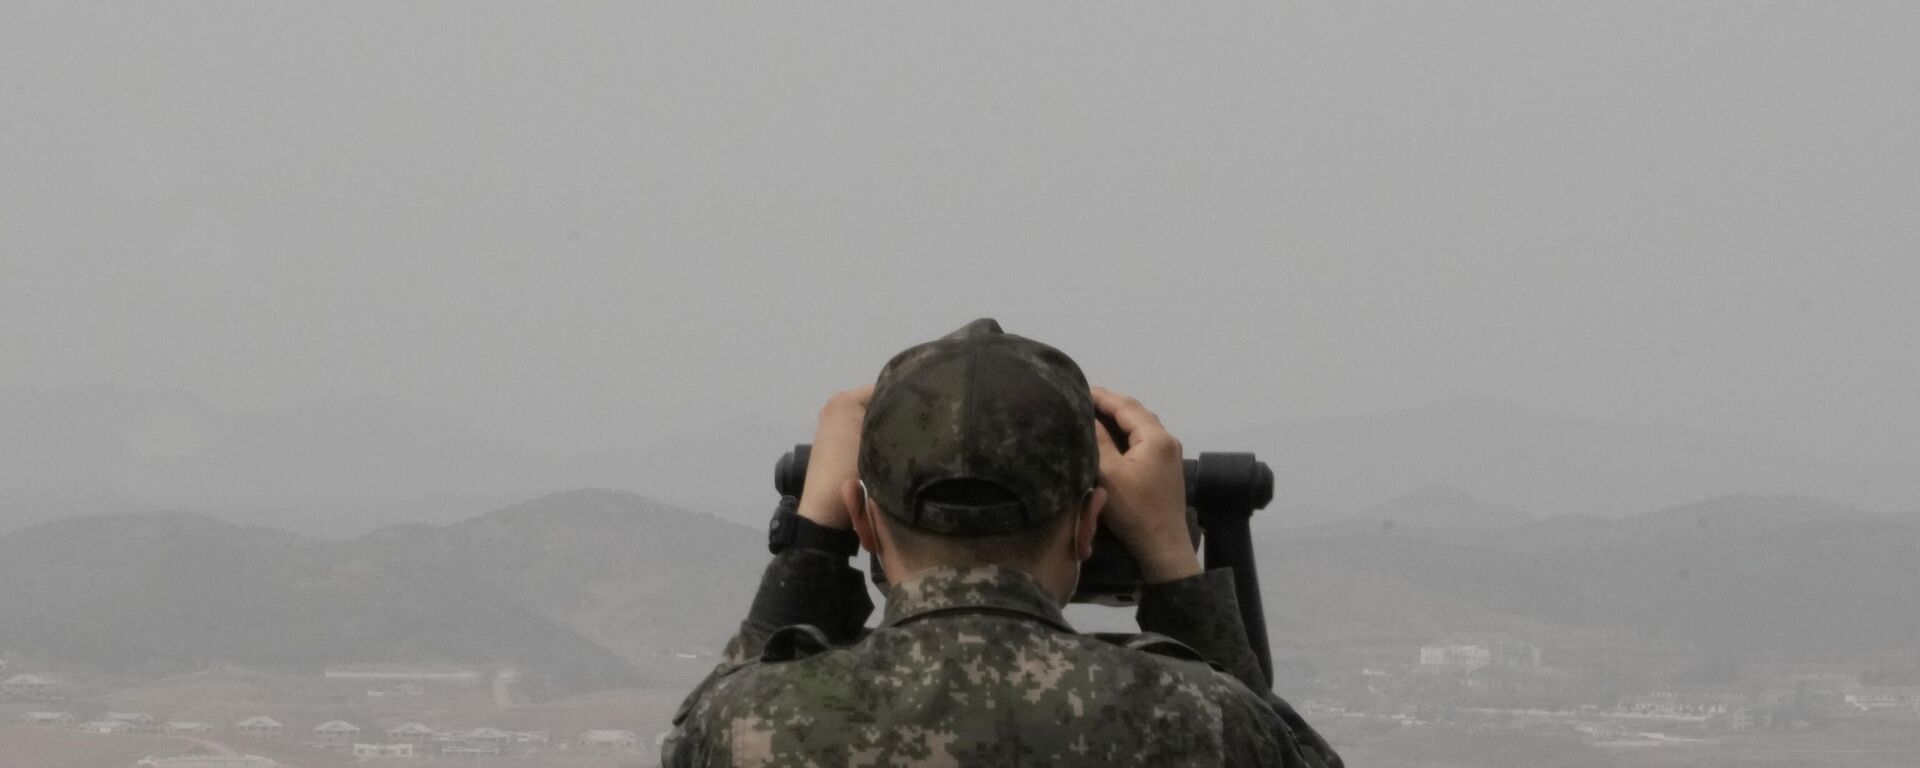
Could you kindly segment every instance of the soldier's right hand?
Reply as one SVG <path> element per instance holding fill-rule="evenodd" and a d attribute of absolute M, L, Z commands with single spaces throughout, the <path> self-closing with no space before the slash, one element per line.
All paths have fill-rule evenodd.
<path fill-rule="evenodd" d="M 842 529 L 851 528 L 850 511 L 846 506 L 843 492 L 846 482 L 858 482 L 858 453 L 863 419 L 874 388 L 869 385 L 836 393 L 821 409 L 802 491 L 795 513 L 819 525 Z"/>
<path fill-rule="evenodd" d="M 1199 574 L 1202 570 L 1186 524 L 1187 501 L 1181 444 L 1161 424 L 1159 418 L 1133 398 L 1099 387 L 1092 387 L 1093 400 L 1099 413 L 1113 420 L 1126 433 L 1127 447 L 1123 454 L 1104 427 L 1096 422 L 1094 429 L 1100 455 L 1100 483 L 1107 493 L 1107 504 L 1102 519 L 1135 558 L 1147 583 L 1161 583 Z"/>

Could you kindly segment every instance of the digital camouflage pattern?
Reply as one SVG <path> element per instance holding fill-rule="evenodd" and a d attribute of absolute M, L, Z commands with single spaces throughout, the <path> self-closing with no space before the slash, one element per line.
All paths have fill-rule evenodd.
<path fill-rule="evenodd" d="M 893 358 L 880 373 L 862 426 L 859 473 L 880 510 L 907 526 L 932 533 L 961 536 L 1002 534 L 1039 527 L 1076 503 L 1098 480 L 1098 457 L 1093 429 L 1096 412 L 1084 374 L 1067 355 L 1045 344 L 1003 332 L 995 321 L 983 318 L 937 340 L 909 348 Z M 1011 493 L 1018 504 L 949 506 L 919 501 L 918 494 L 933 482 L 969 478 L 993 483 Z"/>
<path fill-rule="evenodd" d="M 1127 647 L 1073 632 L 1048 594 L 1033 579 L 1016 570 L 987 566 L 931 569 L 892 587 L 881 626 L 853 646 L 830 647 L 822 631 L 808 627 L 782 628 L 757 643 L 750 628 L 729 648 L 732 656 L 689 697 L 663 750 L 663 765 L 678 768 L 698 766 L 813 767 L 836 766 L 1101 766 L 1339 766 L 1338 760 L 1310 730 L 1300 739 L 1268 701 L 1177 642 L 1139 635 Z"/>

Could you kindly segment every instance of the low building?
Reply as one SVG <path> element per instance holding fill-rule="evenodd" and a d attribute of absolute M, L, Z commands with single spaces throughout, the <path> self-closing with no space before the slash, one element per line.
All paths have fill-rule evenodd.
<path fill-rule="evenodd" d="M 1912 709 L 1920 707 L 1920 687 L 1864 687 L 1849 691 L 1842 695 L 1843 703 L 1860 711 L 1867 711 L 1897 709 Z"/>
<path fill-rule="evenodd" d="M 549 743 L 550 737 L 548 731 L 525 731 L 525 732 L 514 732 L 514 742 L 524 744 L 545 744 Z"/>
<path fill-rule="evenodd" d="M 116 720 L 96 720 L 83 723 L 76 727 L 76 730 L 87 733 L 108 734 L 124 734 L 133 731 L 133 726 L 125 722 Z"/>
<path fill-rule="evenodd" d="M 1542 666 L 1542 653 L 1538 646 L 1500 633 L 1458 635 L 1449 637 L 1440 644 L 1423 646 L 1419 654 L 1420 666 L 1427 668 L 1449 668 L 1471 670 L 1490 666 L 1516 668 L 1537 668 Z"/>
<path fill-rule="evenodd" d="M 1495 666 L 1519 668 L 1538 668 L 1543 666 L 1542 661 L 1543 655 L 1540 647 L 1535 644 L 1519 640 L 1503 635 L 1494 635 L 1489 642 L 1491 654 L 1491 664 Z"/>
<path fill-rule="evenodd" d="M 485 676 L 478 670 L 456 667 L 440 667 L 387 664 L 334 665 L 323 670 L 325 679 L 338 681 L 438 683 L 472 685 L 481 682 Z"/>
<path fill-rule="evenodd" d="M 316 743 L 324 747 L 346 749 L 356 742 L 361 732 L 359 727 L 342 720 L 332 720 L 314 727 L 313 732 Z"/>
<path fill-rule="evenodd" d="M 386 732 L 390 743 L 407 743 L 423 745 L 435 740 L 436 733 L 432 728 L 417 722 L 409 722 L 390 728 Z"/>
<path fill-rule="evenodd" d="M 413 758 L 417 756 L 416 745 L 410 743 L 392 744 L 380 744 L 354 743 L 351 750 L 356 759 L 403 758 Z"/>
<path fill-rule="evenodd" d="M 578 743 L 581 748 L 593 753 L 604 753 L 623 750 L 632 750 L 638 743 L 638 738 L 633 732 L 624 730 L 592 730 L 582 733 L 578 739 Z"/>
<path fill-rule="evenodd" d="M 1625 697 L 1613 708 L 1602 715 L 1611 718 L 1656 720 L 1680 723 L 1704 723 L 1716 718 L 1724 717 L 1728 712 L 1727 704 L 1718 697 L 1706 696 L 1687 696 L 1666 692 L 1657 692 L 1644 695 Z"/>
<path fill-rule="evenodd" d="M 277 768 L 280 764 L 269 758 L 252 755 L 208 755 L 201 754 L 162 758 L 147 757 L 134 764 L 139 768 Z"/>
<path fill-rule="evenodd" d="M 499 729 L 488 727 L 482 727 L 458 734 L 458 740 L 469 744 L 489 744 L 497 746 L 514 743 L 516 739 L 513 733 Z"/>
<path fill-rule="evenodd" d="M 235 731 L 244 736 L 258 738 L 279 737 L 283 732 L 284 726 L 278 721 L 266 716 L 254 716 L 241 721 L 235 725 Z"/>
<path fill-rule="evenodd" d="M 32 700 L 53 698 L 55 682 L 48 678 L 31 674 L 19 674 L 0 682 L 0 696 L 16 699 Z"/>
<path fill-rule="evenodd" d="M 129 727 L 130 732 L 141 733 L 158 733 L 161 729 L 158 719 L 151 714 L 135 712 L 108 712 L 100 719 L 126 723 Z"/>
<path fill-rule="evenodd" d="M 425 689 L 421 684 L 410 682 L 404 682 L 395 684 L 366 689 L 366 696 L 370 698 L 405 697 L 416 697 L 425 695 Z"/>
<path fill-rule="evenodd" d="M 186 721 L 165 722 L 159 727 L 162 732 L 168 734 L 198 734 L 209 733 L 216 729 L 210 724 Z"/>
<path fill-rule="evenodd" d="M 1420 664 L 1424 667 L 1440 667 L 1470 669 L 1475 669 L 1489 665 L 1492 660 L 1492 650 L 1484 645 L 1455 644 L 1439 646 L 1423 646 L 1420 650 Z"/>
<path fill-rule="evenodd" d="M 1730 711 L 1726 718 L 1726 728 L 1732 732 L 1741 733 L 1752 731 L 1760 724 L 1755 709 L 1742 707 Z"/>
<path fill-rule="evenodd" d="M 79 721 L 72 715 L 65 712 L 29 712 L 22 716 L 20 722 L 27 725 L 54 727 L 69 727 L 74 725 Z"/>
<path fill-rule="evenodd" d="M 498 757 L 501 753 L 501 749 L 498 745 L 463 743 L 450 743 L 442 746 L 439 751 L 443 756 L 460 757 Z"/>

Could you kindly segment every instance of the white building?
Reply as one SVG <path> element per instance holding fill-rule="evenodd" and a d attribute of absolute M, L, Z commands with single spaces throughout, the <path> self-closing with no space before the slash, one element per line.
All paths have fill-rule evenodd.
<path fill-rule="evenodd" d="M 1614 708 L 1603 713 L 1604 717 L 1620 719 L 1641 719 L 1683 723 L 1702 723 L 1729 714 L 1726 702 L 1718 697 L 1704 696 L 1685 696 L 1669 692 L 1656 692 L 1651 694 L 1623 697 Z"/>
<path fill-rule="evenodd" d="M 434 740 L 436 733 L 432 728 L 417 722 L 409 722 L 386 730 L 389 741 L 393 743 L 402 743 L 425 744 Z"/>
<path fill-rule="evenodd" d="M 392 758 L 413 758 L 417 756 L 416 746 L 410 743 L 390 744 L 378 744 L 356 743 L 351 746 L 354 757 L 361 759 Z"/>
<path fill-rule="evenodd" d="M 370 698 L 401 697 L 416 697 L 425 695 L 425 689 L 422 685 L 412 682 L 402 682 L 396 684 L 366 689 L 366 696 Z"/>
<path fill-rule="evenodd" d="M 1456 644 L 1440 646 L 1425 646 L 1420 649 L 1420 665 L 1427 667 L 1449 667 L 1475 669 L 1489 665 L 1492 661 L 1492 649 L 1481 645 Z"/>
<path fill-rule="evenodd" d="M 19 699 L 42 699 L 50 696 L 55 682 L 48 678 L 31 674 L 20 674 L 0 681 L 0 696 Z"/>
<path fill-rule="evenodd" d="M 269 758 L 252 755 L 189 755 L 185 756 L 162 758 L 146 757 L 135 764 L 141 768 L 277 768 L 278 763 Z"/>
<path fill-rule="evenodd" d="M 235 730 L 242 735 L 252 737 L 275 737 L 280 735 L 284 728 L 281 723 L 267 716 L 254 716 L 241 721 L 235 726 Z"/>
<path fill-rule="evenodd" d="M 64 727 L 71 726 L 78 722 L 74 716 L 65 712 L 29 712 L 21 717 L 21 722 L 27 725 Z"/>
<path fill-rule="evenodd" d="M 324 670 L 324 677 L 329 680 L 372 682 L 392 682 L 476 684 L 485 676 L 477 670 L 454 667 L 426 667 L 402 665 L 365 664 L 333 666 Z"/>
<path fill-rule="evenodd" d="M 592 730 L 582 733 L 578 740 L 581 747 L 594 752 L 607 752 L 632 749 L 638 744 L 638 737 L 633 732 L 625 730 Z"/>
<path fill-rule="evenodd" d="M 1920 687 L 1888 687 L 1861 688 L 1844 693 L 1842 698 L 1844 703 L 1861 711 L 1920 708 Z"/>
<path fill-rule="evenodd" d="M 459 740 L 471 743 L 501 745 L 513 743 L 516 739 L 514 733 L 490 727 L 480 727 L 457 735 Z"/>
<path fill-rule="evenodd" d="M 1537 668 L 1542 666 L 1542 654 L 1539 646 L 1499 633 L 1481 635 L 1458 635 L 1446 638 L 1439 644 L 1421 647 L 1420 652 L 1420 663 L 1423 667 L 1455 668 L 1469 670 L 1490 666 L 1521 668 Z"/>
<path fill-rule="evenodd" d="M 359 727 L 342 720 L 332 720 L 314 727 L 313 731 L 316 741 L 325 746 L 343 748 L 350 747 L 357 739 L 361 731 Z"/>

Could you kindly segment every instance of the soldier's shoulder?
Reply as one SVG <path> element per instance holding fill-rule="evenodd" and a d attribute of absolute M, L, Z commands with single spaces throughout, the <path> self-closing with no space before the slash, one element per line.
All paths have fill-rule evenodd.
<path fill-rule="evenodd" d="M 1210 663 L 1204 656 L 1191 647 L 1172 638 L 1155 633 L 1094 633 L 1087 635 L 1105 644 L 1154 657 L 1184 662 Z"/>
<path fill-rule="evenodd" d="M 813 625 L 797 624 L 778 628 L 768 635 L 756 655 L 729 659 L 723 662 L 686 697 L 675 713 L 674 722 L 677 726 L 695 712 L 723 709 L 736 700 L 755 698 L 763 685 L 777 685 L 801 666 L 799 662 L 830 663 L 835 656 L 844 656 L 848 648 L 833 646 L 823 631 Z"/>

